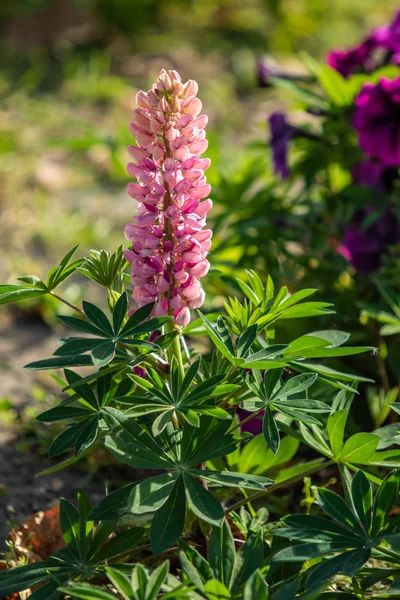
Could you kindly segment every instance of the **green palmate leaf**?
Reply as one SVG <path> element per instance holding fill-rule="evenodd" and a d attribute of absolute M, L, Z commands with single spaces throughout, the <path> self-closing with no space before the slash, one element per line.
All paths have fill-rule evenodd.
<path fill-rule="evenodd" d="M 200 317 L 202 320 L 204 325 L 207 332 L 214 344 L 221 353 L 226 358 L 231 362 L 233 362 L 233 355 L 222 339 L 217 331 L 203 314 L 199 312 Z"/>
<path fill-rule="evenodd" d="M 291 378 L 274 394 L 271 400 L 281 398 L 302 392 L 308 389 L 316 380 L 318 376 L 317 374 L 303 374 Z"/>
<path fill-rule="evenodd" d="M 237 341 L 238 355 L 240 357 L 245 357 L 254 342 L 256 338 L 257 332 L 257 325 L 252 325 L 247 328 L 242 332 Z"/>
<path fill-rule="evenodd" d="M 369 378 L 359 376 L 355 374 L 346 373 L 339 371 L 333 369 L 324 365 L 302 362 L 292 361 L 291 365 L 292 364 L 299 368 L 299 370 L 302 370 L 315 372 L 330 379 L 335 379 L 335 380 L 353 383 L 357 381 L 360 382 L 373 382 L 373 380 Z"/>
<path fill-rule="evenodd" d="M 42 370 L 59 369 L 69 367 L 94 366 L 91 357 L 87 355 L 81 355 L 79 356 L 60 356 L 43 360 L 35 361 L 24 366 L 31 370 Z"/>
<path fill-rule="evenodd" d="M 69 385 L 74 384 L 75 390 L 79 396 L 88 402 L 93 408 L 97 408 L 98 404 L 94 393 L 89 385 L 83 382 L 83 378 L 72 370 L 66 369 L 64 371 L 65 377 Z"/>
<path fill-rule="evenodd" d="M 50 270 L 47 280 L 47 285 L 50 291 L 54 289 L 68 277 L 75 272 L 82 263 L 83 263 L 84 259 L 77 259 L 72 264 L 68 264 L 70 260 L 76 251 L 78 247 L 77 245 L 66 254 L 59 264 L 59 265 Z"/>
<path fill-rule="evenodd" d="M 53 581 L 41 586 L 29 596 L 33 600 L 58 600 L 61 598 L 61 594 L 58 589 L 60 583 L 56 581 Z M 65 576 L 61 576 L 60 581 L 68 578 Z"/>
<path fill-rule="evenodd" d="M 3 304 L 15 302 L 22 300 L 43 296 L 46 292 L 45 290 L 29 287 L 20 286 L 16 285 L 0 285 L 0 305 Z"/>
<path fill-rule="evenodd" d="M 69 587 L 61 586 L 60 591 L 70 596 L 75 599 L 84 600 L 116 600 L 116 596 L 112 594 L 97 586 L 87 584 L 83 583 L 75 583 L 74 585 Z"/>
<path fill-rule="evenodd" d="M 277 530 L 273 533 L 277 536 L 305 542 L 322 543 L 329 541 L 333 541 L 346 547 L 357 546 L 362 544 L 366 541 L 355 531 L 349 531 L 349 529 L 339 524 L 328 520 L 322 517 L 318 517 L 298 514 L 285 517 L 284 521 L 288 528 Z"/>
<path fill-rule="evenodd" d="M 330 542 L 308 543 L 293 546 L 289 546 L 278 552 L 271 558 L 272 562 L 302 562 L 337 551 L 344 549 L 344 544 L 339 542 Z"/>
<path fill-rule="evenodd" d="M 364 473 L 360 469 L 354 477 L 351 490 L 354 507 L 362 526 L 367 533 L 369 533 L 372 523 L 372 489 L 370 484 Z"/>
<path fill-rule="evenodd" d="M 254 571 L 261 568 L 264 556 L 264 544 L 261 531 L 250 535 L 237 554 L 232 579 L 232 584 L 231 589 L 236 592 L 251 576 Z"/>
<path fill-rule="evenodd" d="M 179 476 L 176 481 L 172 490 L 166 502 L 158 509 L 153 518 L 150 529 L 150 541 L 153 552 L 157 555 L 166 550 L 173 544 L 174 544 L 181 534 L 184 526 L 185 516 L 185 490 L 183 482 L 183 478 Z"/>
<path fill-rule="evenodd" d="M 92 355 L 93 364 L 98 368 L 100 368 L 106 365 L 112 361 L 115 355 L 116 345 L 113 341 L 109 341 L 99 345 L 93 350 Z"/>
<path fill-rule="evenodd" d="M 58 436 L 54 439 L 49 448 L 48 453 L 49 458 L 53 458 L 63 453 L 69 449 L 74 446 L 81 433 L 86 429 L 87 422 L 85 420 L 74 425 L 68 429 L 64 431 Z"/>
<path fill-rule="evenodd" d="M 280 441 L 279 431 L 274 418 L 270 407 L 266 405 L 266 407 L 263 419 L 263 434 L 267 444 L 274 454 L 278 453 Z"/>
<path fill-rule="evenodd" d="M 74 452 L 76 457 L 82 453 L 90 446 L 95 442 L 97 435 L 98 426 L 99 420 L 97 415 L 94 418 L 86 420 L 85 425 L 80 432 L 76 440 Z"/>
<path fill-rule="evenodd" d="M 95 305 L 89 302 L 83 301 L 83 309 L 87 317 L 92 324 L 106 335 L 112 337 L 114 334 L 113 330 L 109 321 L 105 314 Z"/>
<path fill-rule="evenodd" d="M 348 415 L 348 410 L 341 410 L 329 416 L 327 424 L 327 429 L 331 447 L 335 457 L 339 455 L 343 447 L 344 433 Z"/>
<path fill-rule="evenodd" d="M 338 573 L 342 572 L 351 578 L 364 564 L 368 559 L 370 554 L 370 550 L 362 548 L 363 549 L 353 550 L 340 554 L 321 563 L 312 571 L 307 580 L 307 587 L 318 587 L 325 582 Z"/>
<path fill-rule="evenodd" d="M 243 592 L 243 600 L 253 600 L 257 598 L 257 600 L 268 600 L 269 596 L 267 584 L 265 582 L 264 578 L 259 570 L 256 570 L 251 576 L 246 583 Z"/>
<path fill-rule="evenodd" d="M 25 276 L 17 277 L 17 280 L 22 281 L 22 282 L 40 289 L 47 291 L 47 287 L 45 283 L 39 278 L 36 276 L 32 275 L 29 275 Z M 4 286 L 0 286 L 0 290 L 2 287 Z"/>
<path fill-rule="evenodd" d="M 67 419 L 79 417 L 84 417 L 93 414 L 93 410 L 78 407 L 66 406 L 60 406 L 48 410 L 42 413 L 36 417 L 38 421 L 47 422 L 52 422 Z"/>
<path fill-rule="evenodd" d="M 89 515 L 89 519 L 93 520 L 102 521 L 110 519 L 118 519 L 127 513 L 131 505 L 130 500 L 131 491 L 137 484 L 131 483 L 109 494 L 104 498 L 98 502 Z"/>
<path fill-rule="evenodd" d="M 102 337 L 104 337 L 104 332 L 93 324 L 86 320 L 74 317 L 67 316 L 61 315 L 57 315 L 57 318 L 67 327 L 76 331 L 90 334 Z"/>
<path fill-rule="evenodd" d="M 60 504 L 60 524 L 65 542 L 73 551 L 77 557 L 80 556 L 79 546 L 80 524 L 80 519 L 78 510 L 69 502 L 61 497 Z"/>
<path fill-rule="evenodd" d="M 169 561 L 164 561 L 158 568 L 154 570 L 151 576 L 148 580 L 146 586 L 146 600 L 156 600 L 160 591 L 161 587 L 167 579 L 168 574 L 170 565 L 169 566 Z"/>
<path fill-rule="evenodd" d="M 351 347 L 329 348 L 318 348 L 314 350 L 309 350 L 306 355 L 307 358 L 319 358 L 340 357 L 345 356 L 354 355 L 367 352 L 372 352 L 376 349 L 373 347 L 366 347 Z"/>
<path fill-rule="evenodd" d="M 104 339 L 82 338 L 67 338 L 62 344 L 54 353 L 55 356 L 64 356 L 82 354 L 86 352 L 94 350 L 98 346 L 104 343 Z"/>
<path fill-rule="evenodd" d="M 379 440 L 378 436 L 366 433 L 358 433 L 349 438 L 344 445 L 337 458 L 342 462 L 349 463 L 366 463 L 373 455 L 377 447 Z"/>
<path fill-rule="evenodd" d="M 214 577 L 226 585 L 229 590 L 235 565 L 236 554 L 234 540 L 227 520 L 226 519 L 221 527 L 214 527 L 211 534 L 208 545 L 208 560 Z"/>
<path fill-rule="evenodd" d="M 179 557 L 183 570 L 188 577 L 200 590 L 204 590 L 204 582 L 205 582 L 213 578 L 213 572 L 210 565 L 199 552 L 184 541 L 180 539 L 179 546 Z"/>
<path fill-rule="evenodd" d="M 230 353 L 234 354 L 234 349 L 231 336 L 223 319 L 221 317 L 217 319 L 216 330 L 219 336 L 225 345 L 228 349 Z"/>
<path fill-rule="evenodd" d="M 174 413 L 174 409 L 170 409 L 163 412 L 154 420 L 152 427 L 152 433 L 155 438 L 162 433 L 167 425 L 171 420 Z"/>
<path fill-rule="evenodd" d="M 316 331 L 305 335 L 310 336 L 314 336 L 318 338 L 328 342 L 331 347 L 337 347 L 347 342 L 350 337 L 350 334 L 346 332 L 334 329 L 330 330 L 326 330 Z"/>
<path fill-rule="evenodd" d="M 317 499 L 318 503 L 324 512 L 340 523 L 345 527 L 350 529 L 353 532 L 357 532 L 358 536 L 364 534 L 355 515 L 341 497 L 335 493 L 327 489 L 319 488 L 317 491 Z"/>
<path fill-rule="evenodd" d="M 204 588 L 204 592 L 208 600 L 231 600 L 231 595 L 229 591 L 223 583 L 214 579 L 210 579 L 205 585 Z"/>
<path fill-rule="evenodd" d="M 73 568 L 66 569 L 65 563 L 61 565 L 49 560 L 50 561 L 43 561 L 28 565 L 25 565 L 1 572 L 0 575 L 0 592 L 2 599 L 9 595 L 22 591 L 46 581 L 51 577 L 61 577 L 67 572 L 70 576 L 74 572 Z"/>
<path fill-rule="evenodd" d="M 79 532 L 79 540 L 80 554 L 83 559 L 85 559 L 87 554 L 92 535 L 94 523 L 88 521 L 88 517 L 92 509 L 92 505 L 86 493 L 81 489 L 78 492 L 78 501 L 79 523 L 80 527 Z"/>
<path fill-rule="evenodd" d="M 128 307 L 128 303 L 127 296 L 125 292 L 123 292 L 117 302 L 114 308 L 113 317 L 113 325 L 114 332 L 117 336 L 124 321 Z"/>
<path fill-rule="evenodd" d="M 269 399 L 274 393 L 278 387 L 282 373 L 282 370 L 278 369 L 279 370 L 274 369 L 269 371 L 265 374 L 264 379 L 263 386 L 265 395 L 265 399 Z"/>
<path fill-rule="evenodd" d="M 93 557 L 93 562 L 101 562 L 113 558 L 131 551 L 142 539 L 145 533 L 145 529 L 140 527 L 135 527 L 117 534 L 111 538 Z"/>
<path fill-rule="evenodd" d="M 193 475 L 198 477 L 200 476 L 208 481 L 218 484 L 222 486 L 244 488 L 242 489 L 264 490 L 266 486 L 274 483 L 266 477 L 252 475 L 245 473 L 239 473 L 227 471 L 215 471 L 190 469 L 189 472 Z"/>
<path fill-rule="evenodd" d="M 137 326 L 148 318 L 154 308 L 154 303 L 150 303 L 145 305 L 137 310 L 132 314 L 123 328 L 120 332 L 120 335 L 123 336 L 129 335 L 130 331 L 135 329 L 136 325 Z"/>
<path fill-rule="evenodd" d="M 386 518 L 398 498 L 400 486 L 400 470 L 393 471 L 386 476 L 378 490 L 375 501 L 373 519 L 373 534 L 377 535 L 379 531 L 383 526 Z"/>
<path fill-rule="evenodd" d="M 221 505 L 210 492 L 195 479 L 190 475 L 184 472 L 183 478 L 187 500 L 190 508 L 198 517 L 218 527 L 221 527 L 224 519 L 224 511 Z"/>
<path fill-rule="evenodd" d="M 178 472 L 169 472 L 162 475 L 144 480 L 133 487 L 130 493 L 127 504 L 128 510 L 133 513 L 138 514 L 157 511 L 162 506 L 169 496 L 179 475 Z"/>
<path fill-rule="evenodd" d="M 121 594 L 124 600 L 129 600 L 134 599 L 132 591 L 132 587 L 128 578 L 128 577 L 116 569 L 107 566 L 105 570 L 108 578 L 113 585 L 116 590 Z"/>

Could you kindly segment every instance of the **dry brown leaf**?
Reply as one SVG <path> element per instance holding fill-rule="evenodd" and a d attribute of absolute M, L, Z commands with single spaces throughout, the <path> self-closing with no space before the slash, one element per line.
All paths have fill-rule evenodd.
<path fill-rule="evenodd" d="M 17 558 L 25 558 L 27 563 L 31 563 L 44 560 L 65 546 L 59 522 L 59 506 L 30 515 L 26 518 L 23 524 L 13 529 L 9 534 L 14 544 L 14 550 Z"/>

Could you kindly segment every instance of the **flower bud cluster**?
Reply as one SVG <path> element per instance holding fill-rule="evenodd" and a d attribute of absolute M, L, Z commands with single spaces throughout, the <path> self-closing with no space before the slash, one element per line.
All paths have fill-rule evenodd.
<path fill-rule="evenodd" d="M 202 103 L 197 97 L 198 85 L 192 79 L 183 84 L 177 71 L 163 71 L 149 92 L 140 91 L 136 98 L 138 107 L 134 112 L 130 129 L 137 142 L 137 146 L 130 146 L 128 150 L 134 162 L 128 164 L 128 172 L 137 181 L 128 185 L 128 193 L 139 203 L 132 223 L 127 224 L 125 231 L 126 238 L 132 242 L 132 249 L 125 251 L 125 257 L 131 264 L 131 277 L 134 288 L 133 298 L 139 307 L 155 302 L 155 316 L 172 315 L 177 325 L 184 326 L 190 322 L 190 309 L 197 308 L 203 304 L 205 295 L 200 280 L 209 271 L 209 263 L 206 257 L 211 246 L 212 231 L 205 228 L 206 215 L 213 205 L 210 199 L 205 200 L 211 191 L 204 174 L 211 160 L 199 157 L 207 148 L 205 129 L 208 120 L 206 115 L 201 115 Z"/>

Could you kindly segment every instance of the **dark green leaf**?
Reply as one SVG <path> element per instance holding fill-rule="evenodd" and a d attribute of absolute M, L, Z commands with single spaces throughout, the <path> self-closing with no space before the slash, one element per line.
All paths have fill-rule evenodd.
<path fill-rule="evenodd" d="M 278 454 L 277 453 L 279 449 L 280 441 L 279 431 L 276 424 L 275 420 L 270 407 L 266 405 L 266 407 L 263 419 L 263 434 L 267 444 L 274 454 Z"/>
<path fill-rule="evenodd" d="M 128 511 L 135 514 L 139 514 L 156 511 L 163 505 L 172 491 L 178 476 L 178 472 L 167 472 L 169 473 L 146 479 L 132 487 L 128 501 Z"/>
<path fill-rule="evenodd" d="M 100 330 L 107 336 L 113 337 L 114 333 L 110 323 L 105 314 L 95 305 L 86 301 L 83 301 L 82 305 L 85 313 L 89 320 L 94 326 Z"/>
<path fill-rule="evenodd" d="M 86 428 L 87 423 L 86 420 L 76 424 L 62 432 L 61 434 L 54 439 L 49 448 L 48 453 L 49 458 L 53 458 L 63 453 L 75 445 L 76 442 L 82 431 Z"/>
<path fill-rule="evenodd" d="M 226 519 L 221 527 L 214 527 L 211 534 L 208 545 L 208 560 L 214 577 L 225 584 L 229 590 L 235 564 L 236 552 L 233 537 L 227 520 Z"/>
<path fill-rule="evenodd" d="M 57 318 L 67 327 L 76 331 L 82 332 L 102 337 L 104 337 L 104 332 L 100 329 L 96 327 L 88 321 L 86 320 L 74 317 L 61 315 L 57 315 Z"/>
<path fill-rule="evenodd" d="M 84 427 L 81 431 L 75 443 L 74 452 L 76 457 L 77 456 L 84 452 L 87 448 L 93 444 L 96 439 L 97 435 L 98 425 L 98 416 L 87 420 Z"/>
<path fill-rule="evenodd" d="M 108 341 L 98 346 L 93 350 L 92 355 L 93 364 L 98 368 L 104 367 L 106 365 L 111 362 L 115 355 L 116 348 L 116 344 L 112 341 Z"/>
<path fill-rule="evenodd" d="M 369 533 L 372 522 L 372 490 L 369 482 L 363 471 L 359 470 L 356 474 L 353 479 L 351 491 L 355 510 L 362 525 L 366 532 Z"/>
<path fill-rule="evenodd" d="M 218 527 L 221 527 L 224 519 L 224 511 L 221 505 L 212 494 L 195 479 L 190 475 L 184 472 L 183 478 L 187 500 L 190 508 L 198 517 Z"/>
<path fill-rule="evenodd" d="M 98 346 L 104 343 L 104 339 L 84 338 L 70 338 L 65 341 L 54 353 L 55 356 L 60 356 L 77 355 L 87 353 L 85 352 L 91 351 Z"/>
<path fill-rule="evenodd" d="M 166 550 L 173 544 L 174 544 L 181 534 L 184 526 L 185 516 L 186 510 L 185 491 L 183 483 L 183 479 L 180 475 L 176 481 L 169 497 L 165 503 L 157 511 L 153 517 L 150 529 L 150 541 L 153 552 L 157 555 Z"/>
<path fill-rule="evenodd" d="M 359 535 L 363 535 L 363 532 L 355 515 L 340 496 L 330 490 L 322 488 L 318 488 L 317 493 L 317 499 L 318 503 L 324 512 L 347 528 L 351 531 Z"/>
<path fill-rule="evenodd" d="M 113 317 L 113 322 L 114 334 L 118 335 L 125 317 L 127 310 L 128 306 L 128 302 L 126 292 L 123 292 L 117 302 L 114 308 Z"/>
<path fill-rule="evenodd" d="M 47 422 L 52 422 L 71 418 L 82 417 L 87 416 L 93 414 L 92 410 L 84 408 L 68 406 L 60 406 L 48 410 L 40 414 L 36 417 L 38 421 Z"/>
<path fill-rule="evenodd" d="M 92 558 L 92 562 L 101 562 L 116 557 L 121 554 L 123 554 L 131 550 L 140 542 L 144 535 L 146 529 L 139 527 L 134 527 L 120 533 L 111 538 Z"/>
<path fill-rule="evenodd" d="M 88 355 L 81 355 L 79 356 L 61 356 L 37 361 L 28 364 L 24 367 L 33 370 L 43 370 L 58 369 L 68 367 L 93 366 L 92 358 Z"/>
<path fill-rule="evenodd" d="M 132 489 L 138 484 L 133 483 L 125 486 L 107 495 L 95 505 L 89 516 L 89 519 L 99 521 L 113 519 L 118 519 L 123 516 L 129 511 L 130 505 L 129 501 Z"/>

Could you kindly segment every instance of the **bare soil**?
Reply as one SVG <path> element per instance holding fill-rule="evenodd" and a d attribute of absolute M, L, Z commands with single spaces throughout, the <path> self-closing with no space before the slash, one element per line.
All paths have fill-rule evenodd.
<path fill-rule="evenodd" d="M 76 466 L 42 477 L 37 477 L 38 473 L 53 465 L 46 456 L 45 444 L 38 443 L 37 436 L 25 426 L 27 407 L 35 408 L 38 402 L 32 394 L 32 389 L 40 380 L 40 374 L 23 368 L 28 362 L 51 356 L 56 346 L 56 339 L 49 328 L 41 321 L 23 317 L 7 323 L 0 330 L 0 400 L 11 399 L 12 409 L 0 419 L 0 547 L 4 547 L 3 542 L 13 524 L 21 523 L 26 516 L 40 510 L 44 510 L 56 504 L 61 496 L 74 502 L 78 489 L 84 487 L 94 504 L 104 495 L 104 484 L 98 475 L 81 466 Z M 14 419 L 9 423 L 10 412 Z"/>

